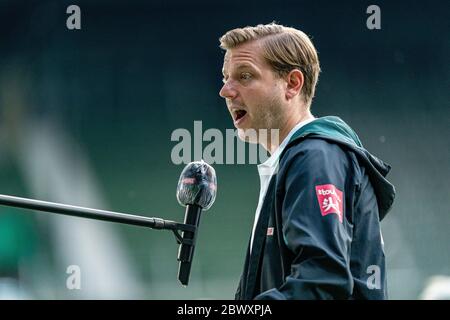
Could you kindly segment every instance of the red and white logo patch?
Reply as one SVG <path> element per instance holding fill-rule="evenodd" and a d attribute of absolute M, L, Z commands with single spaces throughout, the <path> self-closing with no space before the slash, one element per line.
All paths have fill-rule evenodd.
<path fill-rule="evenodd" d="M 320 185 L 315 187 L 318 201 L 322 216 L 325 216 L 329 214 L 333 213 L 337 214 L 341 223 L 342 223 L 343 219 L 343 192 L 338 189 L 332 184 L 326 184 L 324 185 Z"/>
<path fill-rule="evenodd" d="M 267 236 L 273 236 L 274 230 L 274 228 L 273 227 L 269 227 L 268 229 L 267 227 Z"/>

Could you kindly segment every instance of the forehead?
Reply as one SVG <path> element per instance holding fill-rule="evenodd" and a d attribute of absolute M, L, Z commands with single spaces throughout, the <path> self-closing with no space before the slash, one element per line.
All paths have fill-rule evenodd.
<path fill-rule="evenodd" d="M 223 72 L 231 68 L 234 68 L 242 66 L 249 65 L 253 67 L 260 68 L 269 67 L 262 56 L 261 51 L 262 51 L 260 43 L 257 41 L 252 41 L 237 46 L 237 47 L 227 50 L 224 57 Z"/>

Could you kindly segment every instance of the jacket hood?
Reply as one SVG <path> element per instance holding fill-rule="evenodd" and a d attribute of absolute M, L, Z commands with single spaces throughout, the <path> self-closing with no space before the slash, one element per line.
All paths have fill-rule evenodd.
<path fill-rule="evenodd" d="M 371 182 L 376 194 L 379 210 L 379 216 L 380 222 L 391 209 L 395 196 L 395 187 L 385 178 L 391 168 L 390 165 L 371 154 L 365 149 L 356 133 L 341 118 L 334 116 L 326 116 L 315 120 L 305 125 L 295 132 L 289 141 L 286 150 L 291 145 L 296 143 L 300 140 L 312 138 L 327 140 L 341 145 L 353 151 L 357 156 L 366 168 Z"/>

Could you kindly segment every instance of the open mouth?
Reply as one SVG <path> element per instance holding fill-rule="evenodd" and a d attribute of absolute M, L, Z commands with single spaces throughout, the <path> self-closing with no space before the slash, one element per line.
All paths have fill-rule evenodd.
<path fill-rule="evenodd" d="M 237 122 L 243 118 L 247 113 L 247 111 L 243 110 L 241 110 L 237 109 L 239 110 L 234 110 L 233 113 L 233 117 L 235 122 Z"/>

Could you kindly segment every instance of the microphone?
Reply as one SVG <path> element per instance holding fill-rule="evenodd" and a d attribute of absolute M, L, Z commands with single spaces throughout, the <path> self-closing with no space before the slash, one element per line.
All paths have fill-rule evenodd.
<path fill-rule="evenodd" d="M 180 204 L 186 207 L 184 223 L 195 227 L 194 231 L 182 231 L 182 240 L 179 248 L 178 257 L 179 265 L 178 278 L 182 285 L 187 286 L 188 284 L 191 267 L 200 219 L 201 211 L 209 209 L 215 201 L 217 188 L 216 174 L 214 168 L 202 160 L 189 163 L 184 169 L 180 176 L 177 188 L 177 199 Z"/>

